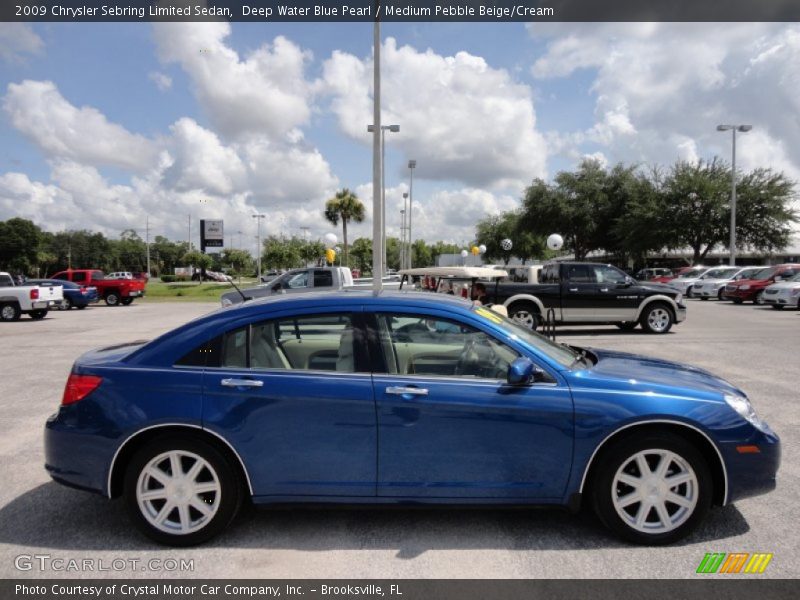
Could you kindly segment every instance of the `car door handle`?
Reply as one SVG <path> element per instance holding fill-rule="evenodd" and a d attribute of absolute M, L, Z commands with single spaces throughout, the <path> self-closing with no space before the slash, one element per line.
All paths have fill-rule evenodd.
<path fill-rule="evenodd" d="M 427 396 L 429 392 L 428 389 L 412 387 L 387 387 L 385 390 L 387 394 L 396 395 L 406 395 Z"/>
<path fill-rule="evenodd" d="M 263 381 L 250 379 L 225 378 L 221 380 L 221 385 L 227 387 L 263 387 Z"/>
<path fill-rule="evenodd" d="M 578 290 L 578 288 L 569 288 L 568 291 L 571 292 L 577 292 Z"/>
<path fill-rule="evenodd" d="M 602 288 L 598 291 L 603 292 L 608 292 L 609 290 L 609 288 Z"/>

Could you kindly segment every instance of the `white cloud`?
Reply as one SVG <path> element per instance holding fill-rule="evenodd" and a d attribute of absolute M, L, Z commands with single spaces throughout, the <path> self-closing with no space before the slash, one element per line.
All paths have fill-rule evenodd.
<path fill-rule="evenodd" d="M 63 97 L 53 82 L 26 80 L 19 84 L 11 83 L 3 100 L 3 107 L 13 126 L 39 147 L 48 157 L 73 160 L 94 165 L 112 165 L 136 171 L 140 171 L 152 166 L 157 158 L 157 150 L 153 142 L 140 135 L 134 134 L 117 124 L 109 122 L 103 114 L 93 107 L 76 107 Z"/>
<path fill-rule="evenodd" d="M 166 91 L 172 87 L 172 78 L 167 75 L 163 73 L 154 71 L 154 72 L 149 73 L 148 77 L 156 86 L 160 91 Z"/>
<path fill-rule="evenodd" d="M 521 187 L 533 177 L 544 176 L 547 152 L 544 139 L 537 130 L 531 88 L 514 81 L 508 71 L 492 68 L 481 58 L 462 51 L 450 56 L 442 56 L 429 49 L 423 52 L 409 46 L 398 46 L 394 39 L 388 37 L 382 49 L 382 86 L 383 124 L 400 124 L 400 133 L 387 133 L 387 146 L 398 147 L 408 156 L 418 160 L 420 177 L 437 180 L 455 180 L 474 186 Z M 366 127 L 372 120 L 371 80 L 372 61 L 335 51 L 325 63 L 320 90 L 332 95 L 331 108 L 338 118 L 341 129 L 349 136 L 364 143 L 369 143 Z"/>
<path fill-rule="evenodd" d="M 573 24 L 530 24 L 530 35 L 547 43 L 546 52 L 534 61 L 530 71 L 538 79 L 570 77 L 579 70 L 588 70 L 593 78 L 591 89 L 595 99 L 595 125 L 582 131 L 550 133 L 560 152 L 573 158 L 587 144 L 600 145 L 611 162 L 619 161 L 669 164 L 678 159 L 695 160 L 716 155 L 730 161 L 730 137 L 715 131 L 717 123 L 752 123 L 753 131 L 738 138 L 738 165 L 743 168 L 773 167 L 796 179 L 800 174 L 800 145 L 793 142 L 800 137 L 800 93 L 800 28 L 795 24 L 723 23 L 679 23 Z"/>
<path fill-rule="evenodd" d="M 41 54 L 44 48 L 44 42 L 28 25 L 21 23 L 9 23 L 0 23 L 0 61 L 8 63 L 17 63 L 23 61 L 26 55 L 34 55 Z"/>
<path fill-rule="evenodd" d="M 243 58 L 225 42 L 231 31 L 230 24 L 217 22 L 200 23 L 161 23 L 154 25 L 154 35 L 160 58 L 166 63 L 178 63 L 191 78 L 197 98 L 208 113 L 218 133 L 226 138 L 246 137 L 261 133 L 277 137 L 285 134 L 308 121 L 311 111 L 308 101 L 312 89 L 304 77 L 304 68 L 312 56 L 281 35 Z"/>

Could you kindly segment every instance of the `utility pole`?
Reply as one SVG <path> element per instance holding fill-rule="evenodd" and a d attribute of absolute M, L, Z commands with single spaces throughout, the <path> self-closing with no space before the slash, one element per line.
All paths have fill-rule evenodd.
<path fill-rule="evenodd" d="M 257 282 L 261 284 L 261 276 L 262 268 L 261 259 L 262 253 L 261 230 L 261 222 L 266 216 L 267 214 L 257 213 L 252 215 L 252 218 L 257 218 L 258 228 L 257 226 L 258 233 L 257 238 L 258 242 L 257 255 Z"/>
<path fill-rule="evenodd" d="M 192 236 L 191 214 L 189 214 L 188 217 L 188 251 L 191 252 L 192 248 L 191 234 Z"/>

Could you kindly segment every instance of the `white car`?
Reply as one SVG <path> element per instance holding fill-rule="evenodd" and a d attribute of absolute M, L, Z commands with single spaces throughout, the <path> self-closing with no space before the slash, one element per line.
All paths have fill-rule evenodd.
<path fill-rule="evenodd" d="M 105 279 L 115 280 L 124 279 L 128 280 L 132 280 L 135 278 L 131 272 L 113 272 L 105 275 Z"/>
<path fill-rule="evenodd" d="M 763 297 L 764 303 L 770 305 L 775 309 L 782 309 L 787 306 L 800 309 L 800 273 L 786 280 L 775 283 L 769 286 L 764 290 Z"/>
<path fill-rule="evenodd" d="M 763 266 L 739 267 L 718 267 L 709 272 L 693 285 L 692 290 L 693 296 L 702 300 L 707 300 L 710 298 L 720 299 L 726 284 L 732 281 L 737 281 L 750 278 L 756 273 L 764 268 Z"/>
<path fill-rule="evenodd" d="M 684 296 L 689 297 L 693 297 L 692 293 L 694 284 L 705 274 L 715 268 L 713 267 L 697 266 L 675 278 L 669 281 L 667 285 L 676 289 L 683 293 Z"/>

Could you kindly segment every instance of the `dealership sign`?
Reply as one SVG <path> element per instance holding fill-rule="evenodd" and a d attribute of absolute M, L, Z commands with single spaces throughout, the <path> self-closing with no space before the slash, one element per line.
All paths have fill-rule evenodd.
<path fill-rule="evenodd" d="M 200 220 L 201 242 L 201 251 L 204 252 L 206 247 L 223 247 L 224 243 L 223 230 L 223 220 Z"/>

